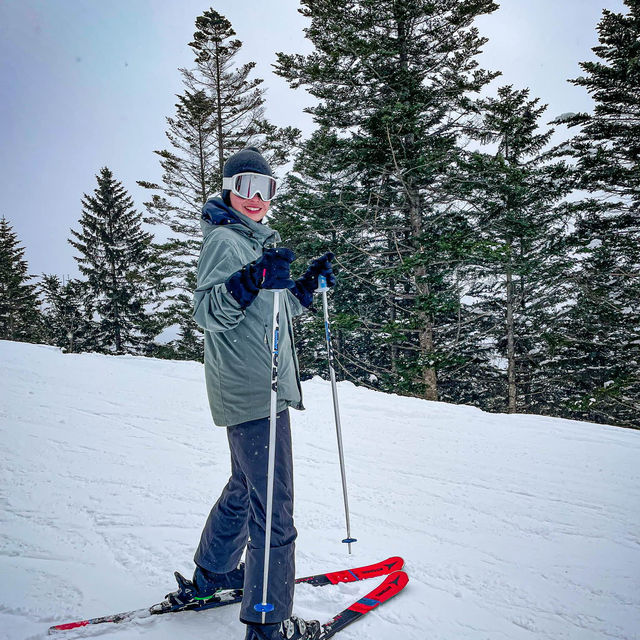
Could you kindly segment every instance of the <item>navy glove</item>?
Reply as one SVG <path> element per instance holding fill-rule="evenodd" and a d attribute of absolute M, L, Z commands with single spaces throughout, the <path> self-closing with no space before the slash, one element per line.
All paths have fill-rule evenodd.
<path fill-rule="evenodd" d="M 260 289 L 291 289 L 296 285 L 290 277 L 290 265 L 295 259 L 295 255 L 289 248 L 274 248 L 266 250 L 260 258 L 231 275 L 225 283 L 227 290 L 244 310 L 256 299 Z"/>
<path fill-rule="evenodd" d="M 311 261 L 310 265 L 302 277 L 295 281 L 295 287 L 291 288 L 292 293 L 296 296 L 302 305 L 308 308 L 312 305 L 313 293 L 319 288 L 318 280 L 319 276 L 325 276 L 327 287 L 332 287 L 337 283 L 333 272 L 331 263 L 334 258 L 334 254 L 327 252 L 322 256 Z"/>

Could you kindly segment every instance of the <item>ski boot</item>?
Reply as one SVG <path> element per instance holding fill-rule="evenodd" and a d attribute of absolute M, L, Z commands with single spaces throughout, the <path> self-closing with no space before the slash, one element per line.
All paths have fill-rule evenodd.
<path fill-rule="evenodd" d="M 173 573 L 179 586 L 177 590 L 166 595 L 165 599 L 173 606 L 183 606 L 194 603 L 205 603 L 215 597 L 218 592 L 228 590 L 242 591 L 244 579 L 244 564 L 240 563 L 238 567 L 230 572 L 221 574 L 208 571 L 198 566 L 196 567 L 192 580 L 188 580 L 178 572 Z"/>
<path fill-rule="evenodd" d="M 320 624 L 317 620 L 309 621 L 304 620 L 295 616 L 291 616 L 290 618 L 280 623 L 274 624 L 257 624 L 253 623 L 247 624 L 247 629 L 245 640 L 317 640 L 321 633 L 322 629 Z"/>

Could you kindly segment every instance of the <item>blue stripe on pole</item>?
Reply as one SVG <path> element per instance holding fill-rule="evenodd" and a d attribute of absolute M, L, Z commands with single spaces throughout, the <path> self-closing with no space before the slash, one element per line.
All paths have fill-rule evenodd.
<path fill-rule="evenodd" d="M 325 276 L 319 275 L 318 278 L 318 287 L 317 291 L 323 291 L 328 290 L 326 278 Z"/>
<path fill-rule="evenodd" d="M 270 612 L 274 610 L 274 605 L 269 603 L 263 604 L 262 603 L 254 605 L 254 609 L 258 612 Z"/>

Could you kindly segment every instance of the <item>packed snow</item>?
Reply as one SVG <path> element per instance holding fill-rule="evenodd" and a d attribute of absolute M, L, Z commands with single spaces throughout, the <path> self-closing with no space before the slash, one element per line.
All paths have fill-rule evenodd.
<path fill-rule="evenodd" d="M 410 585 L 397 597 L 339 634 L 341 640 L 425 640 L 640 639 L 640 431 L 535 416 L 487 414 L 477 409 L 379 393 L 342 382 L 339 387 L 353 536 L 359 540 L 347 554 L 339 468 L 329 382 L 316 378 L 303 384 L 307 411 L 292 411 L 296 483 L 297 576 L 365 564 L 394 555 L 404 556 Z M 174 569 L 191 576 L 193 554 L 205 517 L 229 475 L 229 459 L 225 430 L 212 425 L 206 400 L 202 364 L 89 354 L 69 355 L 50 347 L 0 341 L 1 514 L 0 557 L 0 639 L 44 639 L 50 625 L 148 606 L 172 590 Z M 68 638 L 107 636 L 117 640 L 157 639 L 242 640 L 245 634 L 235 606 L 224 609 L 149 617 L 118 625 L 101 625 L 60 635 Z M 333 587 L 298 586 L 294 608 L 299 615 L 326 620 L 379 583 L 381 579 Z"/>

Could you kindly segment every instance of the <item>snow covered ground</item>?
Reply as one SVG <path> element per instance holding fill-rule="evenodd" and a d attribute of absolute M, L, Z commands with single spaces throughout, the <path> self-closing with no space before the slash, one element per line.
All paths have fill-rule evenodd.
<path fill-rule="evenodd" d="M 351 557 L 340 540 L 344 537 L 342 495 L 328 382 L 316 379 L 304 384 L 307 412 L 293 412 L 299 575 L 369 563 L 391 555 L 403 555 L 411 582 L 401 595 L 340 634 L 341 640 L 417 640 L 640 639 L 640 432 L 546 417 L 493 415 L 471 408 L 377 393 L 342 382 L 339 386 L 352 514 L 352 532 L 358 539 Z M 44 638 L 49 625 L 141 607 L 159 601 L 173 586 L 172 570 L 192 573 L 192 555 L 209 508 L 226 481 L 229 468 L 225 431 L 211 425 L 200 364 L 91 354 L 67 355 L 52 347 L 0 342 L 1 520 L 0 527 L 0 639 Z M 107 636 L 116 640 L 243 639 L 236 606 L 221 610 L 149 618 L 122 625 L 108 625 L 66 634 L 69 638 Z M 363 583 L 320 589 L 298 587 L 295 608 L 299 614 L 327 619 L 374 585 Z"/>

